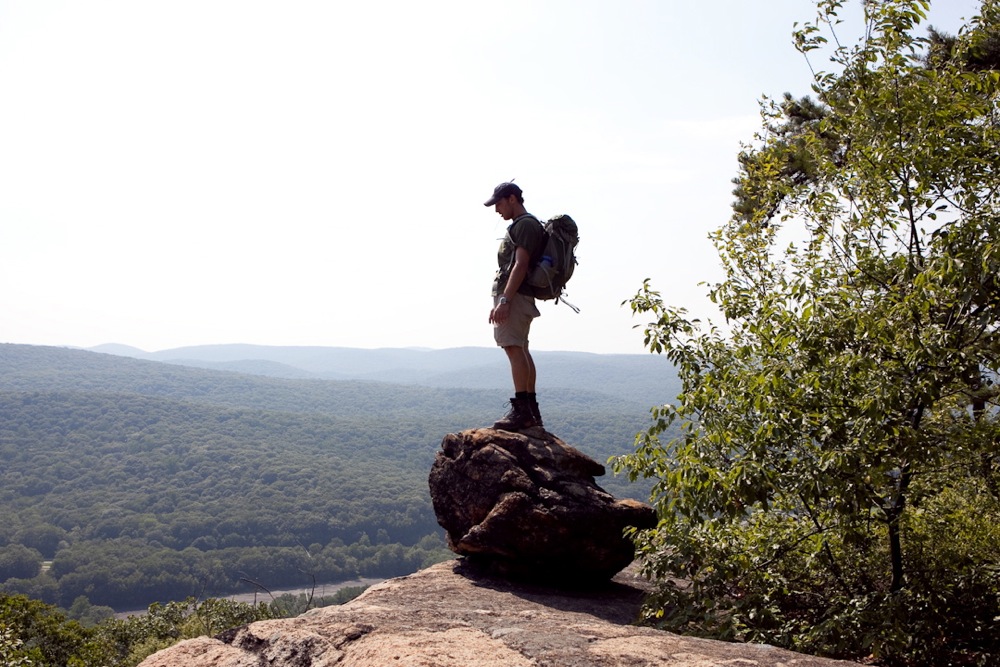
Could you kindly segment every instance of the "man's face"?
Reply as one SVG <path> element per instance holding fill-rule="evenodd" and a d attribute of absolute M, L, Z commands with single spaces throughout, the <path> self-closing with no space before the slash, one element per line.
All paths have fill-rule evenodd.
<path fill-rule="evenodd" d="M 495 203 L 495 211 L 505 220 L 509 220 L 513 219 L 514 201 L 514 194 L 499 200 Z"/>

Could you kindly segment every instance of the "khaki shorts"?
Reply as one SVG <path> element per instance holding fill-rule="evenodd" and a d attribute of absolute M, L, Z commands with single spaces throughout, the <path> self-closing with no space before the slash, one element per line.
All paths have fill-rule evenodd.
<path fill-rule="evenodd" d="M 540 315 L 533 297 L 518 293 L 509 303 L 509 317 L 502 325 L 494 323 L 494 336 L 496 343 L 499 347 L 528 347 L 528 335 L 532 320 Z M 494 308 L 499 299 L 498 295 L 494 299 Z"/>

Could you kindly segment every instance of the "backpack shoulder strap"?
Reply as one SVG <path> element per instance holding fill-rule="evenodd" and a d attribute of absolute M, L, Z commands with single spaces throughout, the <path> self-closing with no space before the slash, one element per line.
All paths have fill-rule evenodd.
<path fill-rule="evenodd" d="M 537 264 L 544 252 L 544 249 L 548 236 L 545 226 L 537 217 L 530 213 L 526 212 L 513 220 L 506 230 L 509 236 L 511 227 L 526 218 L 533 219 L 539 226 L 543 234 L 542 239 L 536 251 L 530 259 L 531 265 Z M 514 255 L 512 254 L 511 266 L 513 266 L 514 260 Z"/>

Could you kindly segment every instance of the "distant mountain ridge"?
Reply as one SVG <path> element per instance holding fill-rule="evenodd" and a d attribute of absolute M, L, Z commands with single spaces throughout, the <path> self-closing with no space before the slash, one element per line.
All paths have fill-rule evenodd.
<path fill-rule="evenodd" d="M 269 346 L 238 344 L 194 346 L 151 352 L 124 345 L 110 344 L 93 347 L 90 351 L 194 367 L 292 379 L 360 380 L 443 388 L 507 389 L 511 383 L 506 357 L 496 348 L 466 347 L 435 350 L 415 348 L 386 348 L 376 349 L 306 346 Z M 654 355 L 599 354 L 582 352 L 532 351 L 539 369 L 539 390 L 568 389 L 595 391 L 649 406 L 671 401 L 680 390 L 673 366 L 665 357 Z"/>

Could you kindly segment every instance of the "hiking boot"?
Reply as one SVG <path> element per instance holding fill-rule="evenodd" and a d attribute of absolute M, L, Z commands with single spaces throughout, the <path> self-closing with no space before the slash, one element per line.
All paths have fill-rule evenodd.
<path fill-rule="evenodd" d="M 534 426 L 542 427 L 544 426 L 539 407 L 537 400 L 529 399 L 528 404 L 531 414 L 535 422 Z"/>
<path fill-rule="evenodd" d="M 511 409 L 505 417 L 494 423 L 493 428 L 502 430 L 513 431 L 517 431 L 541 425 L 536 419 L 531 408 L 529 400 L 515 397 L 510 399 Z"/>

